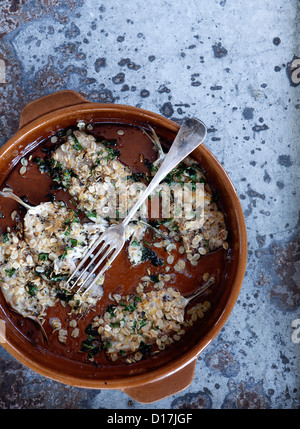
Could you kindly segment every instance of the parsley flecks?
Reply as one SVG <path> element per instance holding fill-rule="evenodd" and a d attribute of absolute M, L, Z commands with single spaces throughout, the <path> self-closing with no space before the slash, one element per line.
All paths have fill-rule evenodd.
<path fill-rule="evenodd" d="M 141 322 L 139 324 L 139 331 L 143 326 L 147 325 L 148 322 L 144 317 Z"/>
<path fill-rule="evenodd" d="M 101 351 L 102 347 L 100 341 L 92 337 L 89 337 L 81 343 L 81 351 L 84 352 L 88 352 L 89 357 L 91 358 L 96 355 Z"/>
<path fill-rule="evenodd" d="M 150 280 L 155 283 L 158 283 L 159 281 L 159 275 L 155 274 L 151 274 L 150 276 Z"/>
<path fill-rule="evenodd" d="M 118 149 L 114 149 L 112 148 L 106 147 L 106 152 L 107 150 L 108 154 L 107 158 L 111 160 L 115 158 L 120 155 L 120 151 Z"/>
<path fill-rule="evenodd" d="M 70 235 L 71 231 L 71 225 L 69 225 L 66 230 L 64 234 L 66 235 L 64 236 L 66 236 Z"/>
<path fill-rule="evenodd" d="M 131 302 L 125 303 L 127 302 L 123 303 L 121 301 L 120 305 L 123 307 L 123 311 L 131 313 L 137 308 L 137 302 L 141 301 L 141 297 L 137 295 L 137 296 L 134 297 Z"/>
<path fill-rule="evenodd" d="M 70 240 L 71 247 L 76 247 L 78 243 L 78 240 L 73 238 L 68 239 Z"/>
<path fill-rule="evenodd" d="M 112 345 L 110 341 L 106 340 L 104 347 L 105 351 L 106 350 L 112 346 Z"/>
<path fill-rule="evenodd" d="M 115 328 L 121 327 L 120 326 L 120 322 L 111 322 L 110 325 L 110 327 Z"/>
<path fill-rule="evenodd" d="M 144 181 L 144 182 L 148 183 L 152 180 L 151 179 L 146 173 L 142 172 L 138 173 L 135 173 L 130 176 L 130 180 L 131 179 L 136 182 Z"/>
<path fill-rule="evenodd" d="M 148 321 L 144 318 L 140 321 L 134 321 L 132 328 L 135 332 L 139 333 L 139 332 L 143 326 L 147 325 Z"/>
<path fill-rule="evenodd" d="M 37 287 L 34 283 L 30 282 L 27 282 L 25 286 L 25 288 L 30 296 L 34 297 L 35 296 L 36 296 Z"/>
<path fill-rule="evenodd" d="M 142 261 L 145 261 L 150 260 L 151 263 L 155 266 L 160 266 L 164 265 L 164 261 L 160 258 L 158 256 L 156 252 L 145 246 L 142 252 Z"/>
<path fill-rule="evenodd" d="M 113 318 L 115 315 L 116 306 L 112 304 L 111 304 L 107 307 L 106 312 L 108 312 L 110 314 L 110 318 Z"/>
<path fill-rule="evenodd" d="M 90 218 L 96 218 L 97 216 L 96 212 L 94 211 L 87 211 L 89 212 L 85 212 L 85 215 Z"/>
<path fill-rule="evenodd" d="M 15 268 L 10 268 L 12 269 L 5 269 L 5 272 L 9 275 L 7 276 L 12 277 L 16 270 Z"/>
<path fill-rule="evenodd" d="M 66 236 L 70 235 L 71 231 L 72 222 L 73 223 L 80 223 L 80 218 L 79 220 L 78 213 L 76 212 L 72 212 L 74 211 L 70 210 L 70 217 L 69 217 L 65 220 L 64 225 L 67 227 L 65 231 L 65 236 Z"/>
<path fill-rule="evenodd" d="M 150 353 L 151 349 L 151 346 L 150 345 L 145 343 L 142 341 L 141 340 L 139 347 L 140 350 L 143 355 Z"/>
<path fill-rule="evenodd" d="M 73 149 L 74 147 L 74 149 L 79 151 L 83 150 L 83 148 L 76 136 L 73 134 L 72 133 L 72 137 L 74 141 Z"/>
<path fill-rule="evenodd" d="M 56 295 L 60 300 L 65 302 L 67 303 L 73 299 L 74 294 L 72 294 L 68 291 L 63 289 L 59 289 L 61 290 L 58 290 Z"/>
<path fill-rule="evenodd" d="M 115 139 L 106 139 L 101 137 L 98 141 L 104 145 L 104 146 L 109 147 L 113 146 L 113 147 L 117 146 L 117 140 Z"/>
<path fill-rule="evenodd" d="M 40 253 L 38 257 L 38 260 L 45 261 L 47 261 L 49 257 L 49 254 L 47 253 Z"/>
<path fill-rule="evenodd" d="M 51 276 L 50 281 L 56 281 L 54 282 L 63 281 L 67 280 L 68 276 L 69 275 L 61 274 L 54 274 L 52 275 Z"/>
<path fill-rule="evenodd" d="M 67 246 L 66 246 L 63 253 L 61 253 L 63 254 L 59 256 L 59 260 L 62 260 L 66 258 L 68 250 L 71 249 Z"/>

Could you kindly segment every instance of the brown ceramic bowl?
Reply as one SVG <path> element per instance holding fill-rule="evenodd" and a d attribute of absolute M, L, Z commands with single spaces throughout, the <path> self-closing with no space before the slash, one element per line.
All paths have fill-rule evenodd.
<path fill-rule="evenodd" d="M 11 317 L 2 295 L 0 297 L 0 319 L 6 323 L 6 337 L 2 345 L 13 357 L 37 373 L 68 385 L 93 389 L 117 389 L 125 392 L 131 397 L 141 402 L 152 402 L 176 393 L 187 387 L 192 382 L 198 356 L 210 343 L 224 325 L 236 302 L 244 277 L 247 255 L 247 241 L 244 217 L 236 191 L 228 176 L 218 161 L 203 143 L 193 154 L 203 167 L 221 197 L 230 236 L 231 255 L 222 282 L 222 293 L 201 330 L 193 331 L 193 335 L 181 340 L 181 346 L 173 348 L 172 353 L 161 359 L 156 359 L 144 369 L 140 365 L 136 371 L 129 366 L 122 371 L 115 371 L 113 367 L 101 372 L 91 365 L 87 366 L 57 356 L 53 356 L 50 352 L 37 347 L 23 336 Z M 158 133 L 172 141 L 179 128 L 178 124 L 157 114 L 137 108 L 123 105 L 91 103 L 74 91 L 62 91 L 39 99 L 26 106 L 22 112 L 19 131 L 0 149 L 0 185 L 21 156 L 30 151 L 36 143 L 62 129 L 76 124 L 78 119 L 88 122 L 114 122 L 126 124 L 141 125 L 149 124 L 155 127 Z"/>

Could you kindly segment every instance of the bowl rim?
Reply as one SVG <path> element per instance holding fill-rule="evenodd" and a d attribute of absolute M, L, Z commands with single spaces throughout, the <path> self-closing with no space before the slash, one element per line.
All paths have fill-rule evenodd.
<path fill-rule="evenodd" d="M 227 300 L 225 307 L 214 324 L 204 336 L 182 355 L 164 365 L 149 372 L 103 381 L 96 379 L 87 379 L 55 371 L 37 362 L 20 352 L 17 347 L 7 341 L 1 344 L 9 353 L 21 363 L 39 374 L 68 385 L 94 389 L 122 389 L 135 387 L 161 380 L 176 373 L 186 366 L 194 362 L 202 352 L 211 342 L 215 338 L 226 322 L 233 309 L 239 295 L 242 285 L 245 273 L 247 261 L 247 236 L 245 220 L 241 204 L 234 186 L 226 171 L 218 160 L 203 143 L 198 149 L 209 163 L 213 163 L 218 172 L 226 182 L 226 188 L 234 200 L 236 217 L 239 231 L 239 248 L 237 268 Z M 45 114 L 22 126 L 0 149 L 0 159 L 6 156 L 14 148 L 18 148 L 21 140 L 34 133 L 45 128 L 54 122 L 58 122 L 59 118 L 66 117 L 71 114 L 79 117 L 92 112 L 111 114 L 121 114 L 128 111 L 141 118 L 141 122 L 159 123 L 162 127 L 175 132 L 179 130 L 179 125 L 173 121 L 157 113 L 137 107 L 122 104 L 89 102 L 87 100 L 74 106 L 62 107 Z M 43 139 L 47 134 L 43 132 Z"/>

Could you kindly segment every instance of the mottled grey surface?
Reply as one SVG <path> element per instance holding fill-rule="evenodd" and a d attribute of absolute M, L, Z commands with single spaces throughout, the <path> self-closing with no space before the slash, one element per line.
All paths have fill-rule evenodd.
<path fill-rule="evenodd" d="M 150 405 L 139 404 L 120 392 L 107 390 L 97 391 L 68 387 L 44 378 L 27 369 L 10 357 L 4 349 L 0 348 L 0 408 L 187 408 L 300 408 L 299 366 L 300 343 L 292 326 L 293 321 L 300 319 L 299 298 L 299 136 L 299 87 L 291 81 L 287 65 L 300 54 L 299 41 L 299 0 L 283 0 L 189 0 L 185 6 L 183 1 L 150 0 L 146 1 L 47 0 L 1 0 L 0 5 L 0 57 L 6 66 L 6 81 L 0 85 L 0 145 L 16 132 L 21 111 L 29 101 L 61 89 L 75 89 L 91 101 L 113 102 L 143 107 L 166 116 L 180 123 L 184 117 L 196 116 L 205 121 L 209 129 L 206 144 L 223 164 L 236 188 L 244 210 L 248 230 L 249 253 L 246 277 L 237 303 L 224 328 L 198 359 L 194 381 L 184 392 Z"/>

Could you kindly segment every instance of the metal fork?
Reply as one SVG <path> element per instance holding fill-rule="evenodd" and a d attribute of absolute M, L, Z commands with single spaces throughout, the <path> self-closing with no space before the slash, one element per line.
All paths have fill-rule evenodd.
<path fill-rule="evenodd" d="M 207 129 L 203 122 L 197 119 L 192 118 L 185 121 L 180 128 L 167 154 L 157 172 L 146 189 L 140 196 L 123 221 L 119 224 L 113 225 L 106 229 L 88 250 L 67 281 L 65 286 L 70 285 L 69 290 L 73 291 L 82 278 L 82 282 L 77 289 L 77 293 L 86 287 L 82 294 L 83 295 L 94 286 L 98 280 L 111 265 L 114 260 L 120 252 L 126 241 L 125 234 L 127 226 L 135 214 L 148 197 L 171 170 L 173 169 L 185 158 L 202 143 L 206 136 Z M 95 272 L 105 261 L 105 264 L 96 275 Z M 88 265 L 84 266 L 90 258 Z"/>

